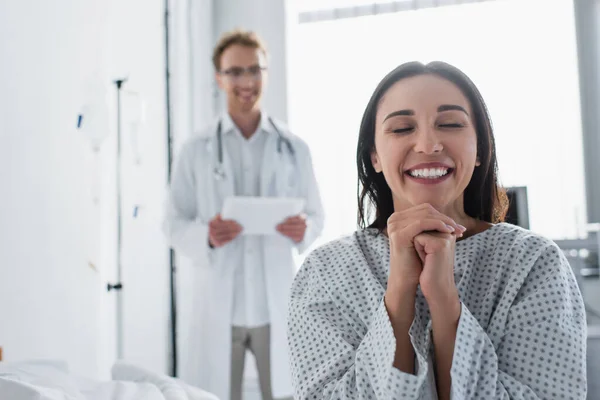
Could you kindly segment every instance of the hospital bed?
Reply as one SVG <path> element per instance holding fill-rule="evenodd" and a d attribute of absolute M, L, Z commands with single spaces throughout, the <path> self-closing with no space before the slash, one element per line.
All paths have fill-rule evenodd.
<path fill-rule="evenodd" d="M 5 400 L 135 400 L 141 399 L 148 400 L 219 400 L 215 395 L 189 385 L 180 380 L 165 375 L 154 373 L 135 365 L 120 361 L 115 363 L 111 371 L 112 381 L 99 381 L 78 376 L 70 372 L 66 363 L 59 361 L 29 361 L 27 362 L 0 362 L 0 399 Z"/>

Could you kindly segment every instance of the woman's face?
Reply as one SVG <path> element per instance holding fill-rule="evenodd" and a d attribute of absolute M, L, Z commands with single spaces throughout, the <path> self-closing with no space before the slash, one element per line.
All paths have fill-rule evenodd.
<path fill-rule="evenodd" d="M 479 163 L 477 159 L 477 139 L 470 104 L 459 88 L 449 81 L 435 75 L 427 74 L 404 79 L 393 85 L 382 97 L 377 110 L 375 132 L 375 148 L 371 157 L 376 172 L 382 172 L 393 194 L 395 211 L 400 211 L 424 203 L 430 203 L 439 211 L 451 216 L 464 216 L 463 193 L 471 179 L 474 169 Z"/>

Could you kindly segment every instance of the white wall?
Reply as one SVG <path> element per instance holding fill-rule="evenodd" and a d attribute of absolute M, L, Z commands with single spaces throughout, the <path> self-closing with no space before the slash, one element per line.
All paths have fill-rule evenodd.
<path fill-rule="evenodd" d="M 108 126 L 114 128 L 114 92 L 110 81 L 122 73 L 129 74 L 131 81 L 126 88 L 142 92 L 147 103 L 146 124 L 140 133 L 141 167 L 132 167 L 130 146 L 124 148 L 124 211 L 129 216 L 133 202 L 143 203 L 138 219 L 127 218 L 124 225 L 125 357 L 155 370 L 167 370 L 168 288 L 167 252 L 156 224 L 165 183 L 164 74 L 162 1 L 127 0 L 110 3 L 87 0 L 13 0 L 0 3 L 0 169 L 0 341 L 6 361 L 36 358 L 66 359 L 75 372 L 89 376 L 106 376 L 115 356 L 114 294 L 106 294 L 106 281 L 115 277 L 114 129 L 109 132 L 98 156 L 94 156 L 89 144 L 74 127 L 86 87 L 93 82 L 107 88 L 111 121 Z M 100 195 L 98 205 L 92 202 L 92 192 Z"/>
<path fill-rule="evenodd" d="M 96 60 L 104 59 L 95 49 L 104 50 L 101 33 L 106 14 L 97 2 L 72 0 L 59 2 L 29 1 L 5 1 L 0 4 L 0 112 L 2 143 L 0 150 L 2 197 L 0 212 L 0 256 L 0 341 L 7 360 L 40 357 L 68 358 L 72 366 L 86 373 L 96 373 L 98 331 L 94 313 L 98 309 L 101 295 L 99 275 L 88 266 L 84 228 L 81 223 L 87 208 L 85 154 L 74 129 L 79 87 L 84 81 L 84 70 L 94 70 Z M 96 23 L 90 25 L 88 15 L 97 15 Z"/>

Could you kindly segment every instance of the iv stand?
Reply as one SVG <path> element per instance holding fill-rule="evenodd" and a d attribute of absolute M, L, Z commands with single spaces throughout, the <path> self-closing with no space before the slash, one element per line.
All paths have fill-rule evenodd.
<path fill-rule="evenodd" d="M 117 91 L 117 141 L 116 164 L 116 196 L 117 205 L 116 209 L 117 219 L 117 247 L 116 251 L 117 271 L 117 281 L 115 284 L 107 283 L 107 291 L 115 290 L 116 294 L 117 320 L 116 319 L 117 337 L 117 359 L 123 359 L 124 354 L 123 347 L 123 304 L 122 291 L 123 287 L 122 280 L 122 194 L 121 171 L 121 130 L 122 126 L 121 109 L 121 88 L 127 79 L 123 78 L 114 81 Z"/>

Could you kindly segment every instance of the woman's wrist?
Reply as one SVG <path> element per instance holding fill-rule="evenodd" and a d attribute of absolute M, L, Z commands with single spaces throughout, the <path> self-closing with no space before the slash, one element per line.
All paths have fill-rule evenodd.
<path fill-rule="evenodd" d="M 414 318 L 415 308 L 416 286 L 390 283 L 389 282 L 385 295 L 384 302 L 390 318 L 391 323 L 396 327 L 410 327 Z"/>
<path fill-rule="evenodd" d="M 430 312 L 432 323 L 433 326 L 442 329 L 447 328 L 456 330 L 461 313 L 461 303 L 458 295 L 447 299 L 444 301 L 428 301 L 428 305 Z"/>

